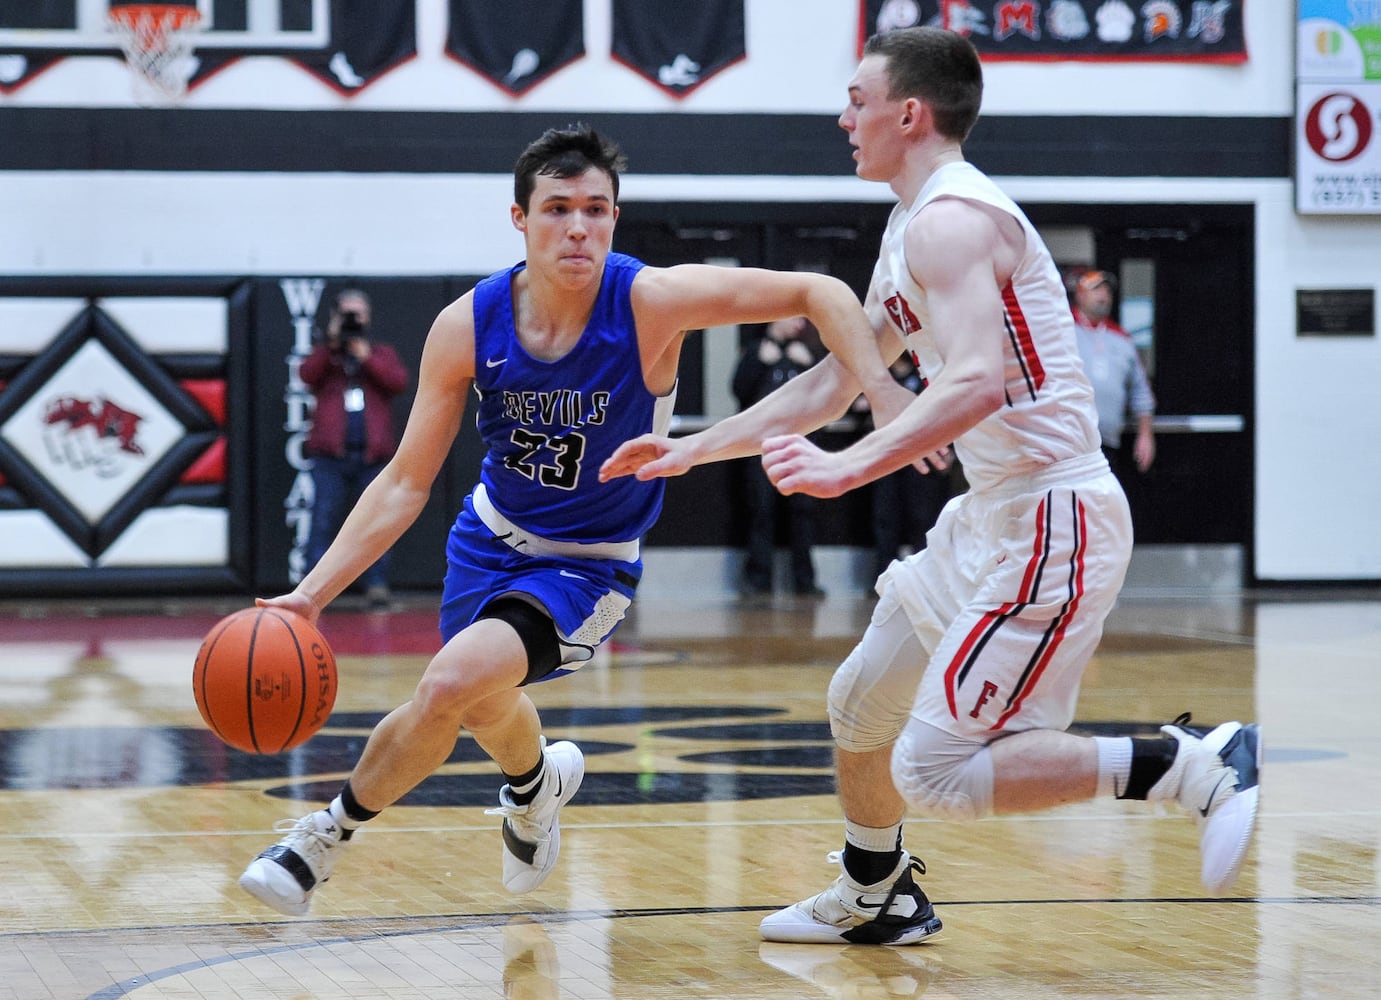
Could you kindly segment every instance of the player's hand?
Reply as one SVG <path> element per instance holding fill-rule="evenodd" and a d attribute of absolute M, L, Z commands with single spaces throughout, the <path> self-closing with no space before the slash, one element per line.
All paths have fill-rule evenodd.
<path fill-rule="evenodd" d="M 598 478 L 601 483 L 625 475 L 635 475 L 638 480 L 647 481 L 655 478 L 682 475 L 692 466 L 689 458 L 678 445 L 680 439 L 672 439 L 667 436 L 649 433 L 625 442 L 601 465 Z"/>
<path fill-rule="evenodd" d="M 848 491 L 850 487 L 843 473 L 843 463 L 838 454 L 825 452 L 801 435 L 784 435 L 768 438 L 763 443 L 762 460 L 764 469 L 776 489 L 784 495 L 800 493 L 822 498 L 837 497 Z"/>
<path fill-rule="evenodd" d="M 916 397 L 911 391 L 898 383 L 894 382 L 890 386 L 866 398 L 867 409 L 872 411 L 874 427 L 881 427 L 888 423 L 905 410 Z M 943 447 L 932 453 L 918 457 L 911 464 L 924 475 L 932 471 L 943 471 L 950 466 L 952 457 L 951 448 Z"/>
<path fill-rule="evenodd" d="M 1154 461 L 1155 455 L 1155 443 L 1154 436 L 1150 433 L 1138 434 L 1134 442 L 1133 457 L 1138 472 L 1145 473 L 1150 468 Z"/>
<path fill-rule="evenodd" d="M 945 447 L 915 460 L 912 464 L 915 469 L 924 475 L 932 471 L 940 472 L 946 470 L 952 462 L 952 453 L 949 448 Z"/>
<path fill-rule="evenodd" d="M 315 625 L 319 617 L 321 610 L 311 599 L 294 591 L 288 594 L 270 598 L 256 598 L 255 603 L 257 607 L 269 607 L 278 608 L 299 615 Z"/>

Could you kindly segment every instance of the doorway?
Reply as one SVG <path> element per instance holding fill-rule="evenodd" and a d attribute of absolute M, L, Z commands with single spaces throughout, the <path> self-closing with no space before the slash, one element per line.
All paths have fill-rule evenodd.
<path fill-rule="evenodd" d="M 1199 555 L 1212 551 L 1238 564 L 1238 584 L 1249 571 L 1253 520 L 1253 447 L 1254 225 L 1250 205 L 1141 205 L 1038 205 L 1026 209 L 1037 227 L 1073 227 L 1086 231 L 1092 258 L 1058 262 L 1086 265 L 1114 273 L 1121 279 L 1114 314 L 1139 344 L 1157 399 L 1155 463 L 1144 475 L 1131 468 L 1124 481 L 1132 507 L 1137 546 L 1188 547 Z"/>

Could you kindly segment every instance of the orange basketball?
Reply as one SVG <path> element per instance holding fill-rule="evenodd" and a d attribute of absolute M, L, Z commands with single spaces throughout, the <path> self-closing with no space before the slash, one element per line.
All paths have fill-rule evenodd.
<path fill-rule="evenodd" d="M 333 653 L 319 631 L 303 617 L 278 608 L 253 607 L 236 612 L 220 620 L 206 635 L 195 659 L 192 682 L 196 703 L 206 725 L 228 745 L 255 754 L 275 754 L 303 743 L 325 724 L 334 704 L 337 688 L 337 669 Z"/>

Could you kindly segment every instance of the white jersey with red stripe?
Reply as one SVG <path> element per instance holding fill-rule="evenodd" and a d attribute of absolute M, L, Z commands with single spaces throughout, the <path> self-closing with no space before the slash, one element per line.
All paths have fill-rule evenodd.
<path fill-rule="evenodd" d="M 954 446 L 972 490 L 983 492 L 1010 476 L 1033 476 L 1049 465 L 1099 450 L 1097 418 L 1091 386 L 1083 374 L 1071 312 L 1056 265 L 1041 238 L 1020 208 L 977 168 L 963 161 L 945 165 L 933 174 L 910 207 L 898 204 L 889 220 L 872 280 L 874 300 L 886 309 L 889 320 L 901 333 L 926 379 L 937 379 L 944 366 L 932 336 L 926 291 L 915 282 L 906 260 L 903 241 L 907 224 L 926 205 L 939 198 L 960 198 L 996 207 L 1018 219 L 1026 236 L 1025 252 L 1004 290 L 1004 359 L 1005 405 L 960 436 Z"/>

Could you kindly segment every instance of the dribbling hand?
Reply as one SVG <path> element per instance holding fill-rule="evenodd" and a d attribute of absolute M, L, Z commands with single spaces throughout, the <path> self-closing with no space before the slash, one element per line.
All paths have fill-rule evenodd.
<path fill-rule="evenodd" d="M 319 617 L 321 609 L 309 598 L 294 591 L 285 595 L 269 598 L 255 598 L 255 604 L 259 607 L 275 607 L 298 615 L 315 625 Z"/>

